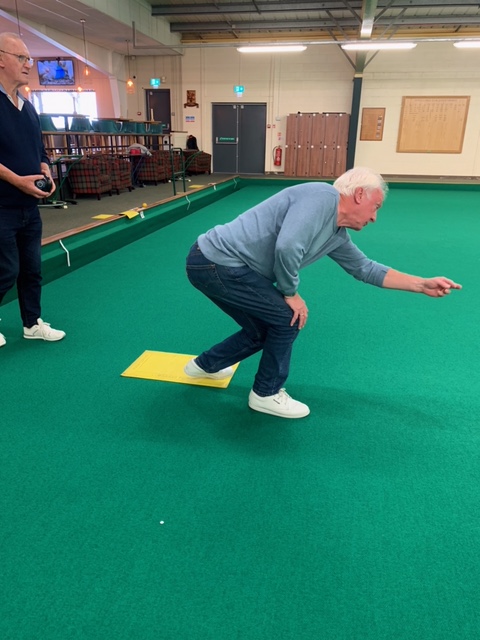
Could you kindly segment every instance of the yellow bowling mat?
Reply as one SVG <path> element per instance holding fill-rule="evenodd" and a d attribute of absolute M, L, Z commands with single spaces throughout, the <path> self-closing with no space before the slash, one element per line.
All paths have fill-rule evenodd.
<path fill-rule="evenodd" d="M 125 377 L 131 377 L 186 384 L 223 388 L 227 388 L 233 376 L 220 380 L 194 378 L 186 375 L 183 370 L 184 366 L 188 361 L 197 356 L 191 355 L 152 351 L 145 351 L 142 355 L 129 366 L 121 375 Z M 239 362 L 231 367 L 236 371 Z"/>
<path fill-rule="evenodd" d="M 126 210 L 128 211 L 124 211 L 119 215 L 123 215 L 131 219 L 139 215 L 140 212 L 137 210 Z"/>

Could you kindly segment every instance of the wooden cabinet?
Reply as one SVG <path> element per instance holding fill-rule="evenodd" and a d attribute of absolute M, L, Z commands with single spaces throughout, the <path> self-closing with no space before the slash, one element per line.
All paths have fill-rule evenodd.
<path fill-rule="evenodd" d="M 300 113 L 294 114 L 289 114 L 287 118 L 284 175 L 290 177 L 335 178 L 342 174 L 346 169 L 347 142 L 350 116 L 345 113 Z"/>

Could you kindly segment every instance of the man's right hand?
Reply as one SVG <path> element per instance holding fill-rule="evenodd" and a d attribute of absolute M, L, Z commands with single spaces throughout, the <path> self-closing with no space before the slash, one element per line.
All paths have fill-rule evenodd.
<path fill-rule="evenodd" d="M 308 309 L 304 301 L 298 293 L 293 296 L 288 297 L 284 296 L 284 299 L 293 312 L 292 322 L 291 320 L 290 326 L 292 326 L 298 321 L 299 325 L 298 327 L 300 331 L 306 324 L 308 317 Z"/>
<path fill-rule="evenodd" d="M 49 194 L 41 190 L 35 185 L 35 181 L 40 179 L 44 179 L 46 177 L 42 174 L 34 174 L 36 175 L 21 176 L 17 176 L 14 185 L 15 186 L 22 191 L 27 194 L 35 197 L 38 199 L 46 198 Z"/>

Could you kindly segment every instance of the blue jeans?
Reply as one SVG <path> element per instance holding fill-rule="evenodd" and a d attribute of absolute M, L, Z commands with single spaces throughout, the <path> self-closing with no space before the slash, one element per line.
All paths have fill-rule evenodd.
<path fill-rule="evenodd" d="M 199 366 L 204 370 L 211 373 L 232 365 L 262 350 L 259 366 L 253 385 L 253 391 L 260 396 L 268 396 L 276 394 L 283 386 L 288 376 L 293 343 L 299 334 L 298 323 L 290 327 L 293 313 L 281 294 L 271 281 L 246 266 L 238 267 L 229 267 L 213 263 L 204 256 L 195 242 L 187 258 L 186 270 L 188 278 L 193 285 L 240 325 L 241 330 L 201 354 L 196 360 Z"/>
<path fill-rule="evenodd" d="M 0 207 L 0 302 L 10 289 L 17 285 L 18 298 L 23 326 L 28 327 L 35 325 L 41 314 L 40 302 L 41 294 L 41 249 L 42 223 L 38 206 L 24 208 L 6 208 Z"/>

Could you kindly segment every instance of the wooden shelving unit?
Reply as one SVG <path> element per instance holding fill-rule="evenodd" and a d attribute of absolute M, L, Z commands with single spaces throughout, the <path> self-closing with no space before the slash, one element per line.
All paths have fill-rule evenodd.
<path fill-rule="evenodd" d="M 132 144 L 140 144 L 150 149 L 171 149 L 171 133 L 148 133 L 112 132 L 92 131 L 89 119 L 85 116 L 60 114 L 40 114 L 41 123 L 51 124 L 48 130 L 42 131 L 43 141 L 48 155 L 53 159 L 58 156 L 75 155 L 89 155 L 102 152 L 114 155 L 125 155 Z M 157 125 L 161 123 L 134 123 L 124 120 L 102 119 L 110 123 L 116 122 L 122 129 L 127 124 L 144 125 L 147 130 L 153 125 Z M 63 118 L 63 125 L 61 129 L 55 131 L 51 118 Z"/>
<path fill-rule="evenodd" d="M 53 158 L 62 155 L 89 155 L 102 152 L 114 155 L 125 155 L 132 144 L 140 144 L 150 149 L 170 149 L 170 134 L 111 134 L 68 132 L 43 132 L 43 141 L 48 155 Z"/>

